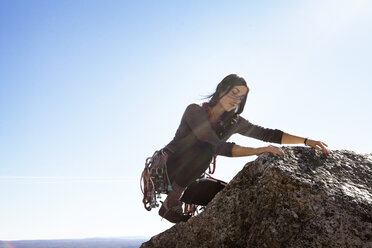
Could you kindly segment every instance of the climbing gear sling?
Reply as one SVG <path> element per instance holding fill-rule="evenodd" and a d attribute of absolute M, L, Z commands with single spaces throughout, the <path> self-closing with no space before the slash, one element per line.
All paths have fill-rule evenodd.
<path fill-rule="evenodd" d="M 146 159 L 145 163 L 145 167 L 143 171 L 141 176 L 141 180 L 140 184 L 143 195 L 143 202 L 145 209 L 149 211 L 153 208 L 159 207 L 158 200 L 162 198 L 160 194 L 168 194 L 168 192 L 172 190 L 171 182 L 168 176 L 166 162 L 169 155 L 163 150 L 155 151 L 153 156 Z"/>

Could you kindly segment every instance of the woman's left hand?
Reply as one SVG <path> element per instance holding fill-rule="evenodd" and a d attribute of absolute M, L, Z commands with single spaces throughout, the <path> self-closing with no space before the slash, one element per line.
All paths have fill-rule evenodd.
<path fill-rule="evenodd" d="M 329 146 L 328 145 L 320 141 L 317 141 L 309 139 L 306 141 L 306 145 L 309 146 L 310 146 L 316 150 L 321 151 L 322 151 L 327 155 L 329 155 L 329 152 L 327 148 L 325 148 Z"/>

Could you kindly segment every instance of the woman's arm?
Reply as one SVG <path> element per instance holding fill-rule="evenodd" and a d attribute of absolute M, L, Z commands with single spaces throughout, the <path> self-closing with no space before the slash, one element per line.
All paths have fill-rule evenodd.
<path fill-rule="evenodd" d="M 305 138 L 293 135 L 289 134 L 284 132 L 282 136 L 281 144 L 298 144 L 303 143 L 308 146 L 310 146 L 316 150 L 322 151 L 327 155 L 329 155 L 329 152 L 326 147 L 328 147 L 328 145 L 320 141 L 317 141 L 310 139 Z M 305 140 L 305 139 L 306 139 L 306 143 Z"/>
<path fill-rule="evenodd" d="M 247 147 L 240 146 L 235 144 L 232 149 L 232 157 L 238 157 L 245 156 L 258 155 L 262 153 L 268 152 L 277 155 L 284 156 L 284 153 L 282 149 L 278 147 L 270 145 L 269 146 L 261 147 L 257 148 Z"/>
<path fill-rule="evenodd" d="M 234 132 L 249 137 L 261 140 L 265 142 L 275 143 L 280 144 L 282 139 L 282 134 L 284 133 L 280 130 L 276 129 L 265 128 L 251 123 L 245 119 L 243 117 L 239 116 L 238 124 Z"/>
<path fill-rule="evenodd" d="M 282 130 L 264 128 L 253 124 L 248 121 L 242 117 L 239 117 L 239 124 L 235 132 L 240 134 L 267 142 L 283 144 L 298 144 L 302 143 L 313 148 L 317 150 L 322 151 L 327 155 L 330 153 L 327 149 L 328 145 L 320 141 L 313 140 L 308 138 L 305 143 L 305 138 L 297 136 L 292 135 L 281 131 Z M 244 155 L 238 155 L 241 156 L 246 156 Z M 246 151 L 242 153 L 247 153 Z"/>

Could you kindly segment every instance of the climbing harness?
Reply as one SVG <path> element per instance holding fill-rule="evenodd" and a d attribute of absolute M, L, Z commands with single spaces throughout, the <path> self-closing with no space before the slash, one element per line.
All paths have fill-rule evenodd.
<path fill-rule="evenodd" d="M 140 183 L 141 190 L 143 194 L 143 200 L 144 208 L 149 211 L 153 208 L 159 207 L 160 205 L 161 194 L 168 194 L 172 189 L 171 183 L 167 171 L 167 167 L 166 163 L 168 155 L 164 150 L 160 150 L 155 152 L 152 157 L 147 158 L 145 162 L 145 167 L 142 173 Z M 190 215 L 194 216 L 198 214 L 204 210 L 206 206 L 202 206 L 195 204 L 191 204 L 185 203 L 183 209 L 185 215 Z M 198 181 L 202 179 L 210 179 L 218 181 L 221 181 L 210 176 L 210 174 L 214 173 L 216 166 L 216 161 L 215 156 L 212 161 L 209 169 L 209 173 L 205 172 Z M 185 192 L 188 190 L 186 188 Z"/>
<path fill-rule="evenodd" d="M 200 178 L 195 181 L 198 182 L 201 180 L 209 179 L 219 183 L 225 186 L 227 183 L 221 180 L 215 178 L 210 175 L 213 174 L 214 174 L 216 167 L 216 154 L 215 156 L 214 154 L 213 159 L 209 166 L 208 171 L 210 173 L 205 172 Z M 185 202 L 184 210 L 184 214 L 189 214 L 193 216 L 197 215 L 201 212 L 204 211 L 206 207 L 204 206 L 199 205 Z M 186 192 L 188 189 L 185 190 L 185 191 Z"/>
<path fill-rule="evenodd" d="M 153 208 L 160 207 L 158 202 L 161 198 L 161 194 L 168 194 L 168 192 L 172 190 L 172 187 L 168 176 L 166 164 L 167 158 L 168 156 L 166 152 L 162 150 L 155 152 L 153 156 L 146 159 L 145 163 L 145 167 L 143 171 L 141 176 L 140 183 L 141 190 L 143 194 L 143 202 L 145 209 L 149 211 Z"/>

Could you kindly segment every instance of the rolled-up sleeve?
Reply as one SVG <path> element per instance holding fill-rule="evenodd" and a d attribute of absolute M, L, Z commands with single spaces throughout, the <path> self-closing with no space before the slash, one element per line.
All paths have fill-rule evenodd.
<path fill-rule="evenodd" d="M 232 147 L 236 144 L 231 142 L 226 142 L 220 139 L 212 128 L 209 118 L 208 114 L 203 108 L 196 104 L 190 104 L 187 108 L 182 118 L 190 128 L 195 136 L 200 140 L 208 143 L 212 145 L 214 150 L 213 149 L 214 154 L 219 155 L 231 157 L 232 155 Z"/>
<path fill-rule="evenodd" d="M 238 124 L 238 126 L 235 132 L 245 136 L 250 137 L 261 140 L 265 142 L 268 142 L 281 144 L 282 137 L 283 133 L 283 131 L 276 129 L 271 129 L 262 127 L 251 123 L 242 117 L 239 117 Z"/>
<path fill-rule="evenodd" d="M 220 155 L 228 157 L 232 157 L 232 152 L 233 146 L 236 144 L 233 142 L 219 142 L 215 149 L 215 153 L 216 155 Z"/>

